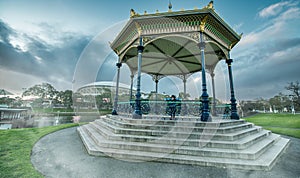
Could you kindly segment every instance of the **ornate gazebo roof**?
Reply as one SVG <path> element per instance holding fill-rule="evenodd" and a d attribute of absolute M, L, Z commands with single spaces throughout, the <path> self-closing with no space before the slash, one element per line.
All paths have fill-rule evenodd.
<path fill-rule="evenodd" d="M 239 41 L 241 37 L 215 12 L 212 2 L 208 5 L 201 9 L 188 10 L 184 10 L 173 12 L 170 7 L 168 12 L 149 14 L 145 13 L 141 15 L 132 10 L 130 19 L 119 34 L 111 44 L 111 47 L 117 54 L 121 63 L 126 63 L 134 73 L 137 69 L 137 48 L 139 44 L 139 37 L 142 35 L 144 47 L 142 62 L 142 72 L 155 76 L 178 75 L 187 75 L 201 70 L 200 51 L 198 45 L 200 36 L 198 31 L 202 30 L 204 35 L 204 39 L 206 43 L 205 52 L 205 64 L 207 69 L 213 71 L 216 65 L 220 60 L 229 58 L 228 53 Z"/>

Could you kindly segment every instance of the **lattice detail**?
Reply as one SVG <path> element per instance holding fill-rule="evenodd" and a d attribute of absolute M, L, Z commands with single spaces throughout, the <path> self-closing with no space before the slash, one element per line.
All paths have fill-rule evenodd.
<path fill-rule="evenodd" d="M 187 36 L 192 39 L 193 39 L 198 42 L 200 41 L 200 33 L 198 32 L 193 32 L 195 33 L 190 33 L 184 34 Z"/>
<path fill-rule="evenodd" d="M 155 81 L 157 80 L 158 81 L 166 76 L 162 75 L 159 75 L 149 74 L 152 76 L 152 80 Z"/>

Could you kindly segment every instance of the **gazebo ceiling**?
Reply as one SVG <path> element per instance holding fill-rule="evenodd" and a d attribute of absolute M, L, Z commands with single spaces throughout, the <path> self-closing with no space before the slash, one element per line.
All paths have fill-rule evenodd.
<path fill-rule="evenodd" d="M 201 70 L 201 61 L 200 50 L 195 41 L 181 36 L 175 35 L 177 36 L 167 36 L 159 38 L 149 42 L 144 45 L 144 51 L 142 57 L 142 72 L 154 75 L 182 75 L 196 72 Z M 205 60 L 207 68 L 214 68 L 215 66 L 221 59 L 225 59 L 225 55 L 218 46 L 212 43 L 207 43 L 205 50 Z M 125 54 L 121 61 L 122 63 L 126 63 L 132 70 L 137 70 L 137 46 L 130 48 Z"/>

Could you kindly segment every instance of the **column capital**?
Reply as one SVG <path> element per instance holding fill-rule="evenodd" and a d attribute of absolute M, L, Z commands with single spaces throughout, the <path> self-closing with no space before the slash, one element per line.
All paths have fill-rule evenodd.
<path fill-rule="evenodd" d="M 138 51 L 143 52 L 144 48 L 144 46 L 140 45 L 137 47 Z"/>
<path fill-rule="evenodd" d="M 116 63 L 116 65 L 119 69 L 122 65 L 122 63 Z"/>
<path fill-rule="evenodd" d="M 233 59 L 227 59 L 226 62 L 228 65 L 232 65 L 231 64 L 233 61 Z"/>

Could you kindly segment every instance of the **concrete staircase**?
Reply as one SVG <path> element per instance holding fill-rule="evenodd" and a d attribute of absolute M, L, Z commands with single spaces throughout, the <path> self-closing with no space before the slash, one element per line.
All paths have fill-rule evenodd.
<path fill-rule="evenodd" d="M 276 160 L 288 145 L 289 140 L 281 137 L 261 128 L 243 120 L 227 120 L 214 118 L 212 122 L 203 122 L 199 121 L 195 118 L 180 118 L 177 120 L 165 120 L 160 118 L 150 119 L 145 118 L 141 119 L 133 119 L 122 116 L 117 116 L 107 115 L 86 125 L 79 127 L 78 132 L 87 150 L 90 155 L 104 156 L 108 156 L 128 161 L 142 162 L 145 161 L 152 161 L 210 166 L 237 168 L 256 170 L 268 170 L 272 168 Z"/>

